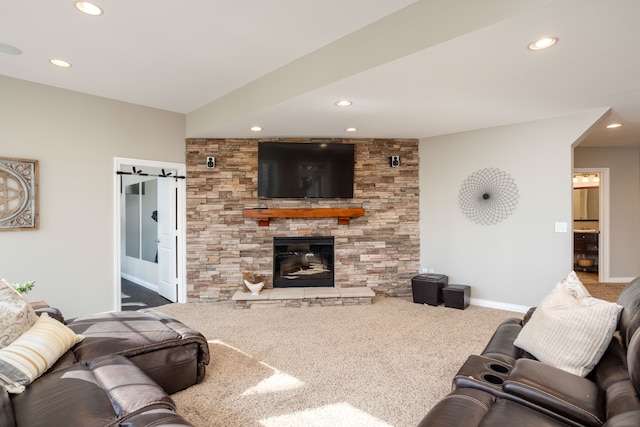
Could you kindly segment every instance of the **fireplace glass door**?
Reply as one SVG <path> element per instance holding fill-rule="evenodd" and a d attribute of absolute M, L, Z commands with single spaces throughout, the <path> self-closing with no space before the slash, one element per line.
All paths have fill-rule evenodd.
<path fill-rule="evenodd" d="M 334 287 L 334 237 L 274 237 L 273 281 L 274 287 Z"/>

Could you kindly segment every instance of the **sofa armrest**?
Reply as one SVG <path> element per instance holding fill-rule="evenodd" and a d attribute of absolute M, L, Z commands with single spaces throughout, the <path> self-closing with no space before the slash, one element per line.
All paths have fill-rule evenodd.
<path fill-rule="evenodd" d="M 59 321 L 64 324 L 65 320 L 60 310 L 54 307 L 50 307 L 46 306 L 48 307 L 42 307 L 34 308 L 34 312 L 39 316 L 43 313 L 47 313 L 50 317 L 55 319 Z"/>
<path fill-rule="evenodd" d="M 501 395 L 502 386 L 511 369 L 511 365 L 506 364 L 501 360 L 479 355 L 470 355 L 458 371 L 453 380 L 453 389 L 468 388 L 476 388 L 495 395 Z"/>
<path fill-rule="evenodd" d="M 604 394 L 594 382 L 535 360 L 527 359 L 519 359 L 503 385 L 503 390 L 507 393 L 583 425 L 597 427 L 602 425 L 606 417 L 605 413 Z"/>
<path fill-rule="evenodd" d="M 522 328 L 522 320 L 515 318 L 509 318 L 504 321 L 498 326 L 481 354 L 483 356 L 495 359 L 504 362 L 511 367 L 520 356 L 522 350 L 514 346 L 514 342 Z"/>

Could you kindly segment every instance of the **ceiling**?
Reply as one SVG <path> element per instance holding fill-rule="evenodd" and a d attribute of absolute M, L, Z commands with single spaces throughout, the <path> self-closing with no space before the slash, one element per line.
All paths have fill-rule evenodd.
<path fill-rule="evenodd" d="M 100 16 L 88 16 L 75 9 L 73 0 L 0 0 L 0 71 L 2 75 L 170 111 L 187 114 L 187 137 L 371 137 L 420 138 L 592 111 L 610 111 L 580 145 L 609 147 L 640 146 L 640 24 L 640 0 L 391 0 L 233 0 L 190 0 L 186 3 L 172 0 L 94 0 L 105 12 Z M 557 36 L 560 41 L 548 50 L 528 51 L 528 43 L 542 36 Z M 54 57 L 71 62 L 72 68 L 56 68 L 47 62 Z M 350 99 L 354 105 L 340 108 L 333 104 L 340 99 Z M 610 131 L 603 126 L 613 121 L 624 126 Z M 257 134 L 248 129 L 256 124 L 265 129 Z M 357 127 L 357 132 L 345 132 L 346 127 Z M 23 52 L 14 55 L 10 46 Z"/>

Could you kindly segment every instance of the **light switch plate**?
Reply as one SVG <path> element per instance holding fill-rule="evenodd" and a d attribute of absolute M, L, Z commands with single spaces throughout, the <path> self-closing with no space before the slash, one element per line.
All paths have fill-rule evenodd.
<path fill-rule="evenodd" d="M 568 223 L 566 222 L 555 222 L 555 232 L 560 232 L 564 233 L 568 232 Z"/>

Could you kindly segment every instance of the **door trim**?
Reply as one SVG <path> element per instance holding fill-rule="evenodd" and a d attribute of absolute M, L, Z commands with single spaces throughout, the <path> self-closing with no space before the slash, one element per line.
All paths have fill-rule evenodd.
<path fill-rule="evenodd" d="M 114 252 L 113 276 L 114 280 L 113 306 L 115 311 L 121 310 L 121 285 L 120 281 L 121 267 L 121 227 L 120 178 L 117 173 L 123 165 L 134 165 L 141 168 L 168 169 L 175 170 L 178 176 L 186 176 L 186 164 L 139 159 L 114 157 L 113 184 Z M 178 241 L 176 246 L 177 256 L 177 295 L 178 303 L 185 303 L 187 299 L 186 278 L 186 184 L 184 179 L 177 179 L 177 205 L 176 212 Z"/>

